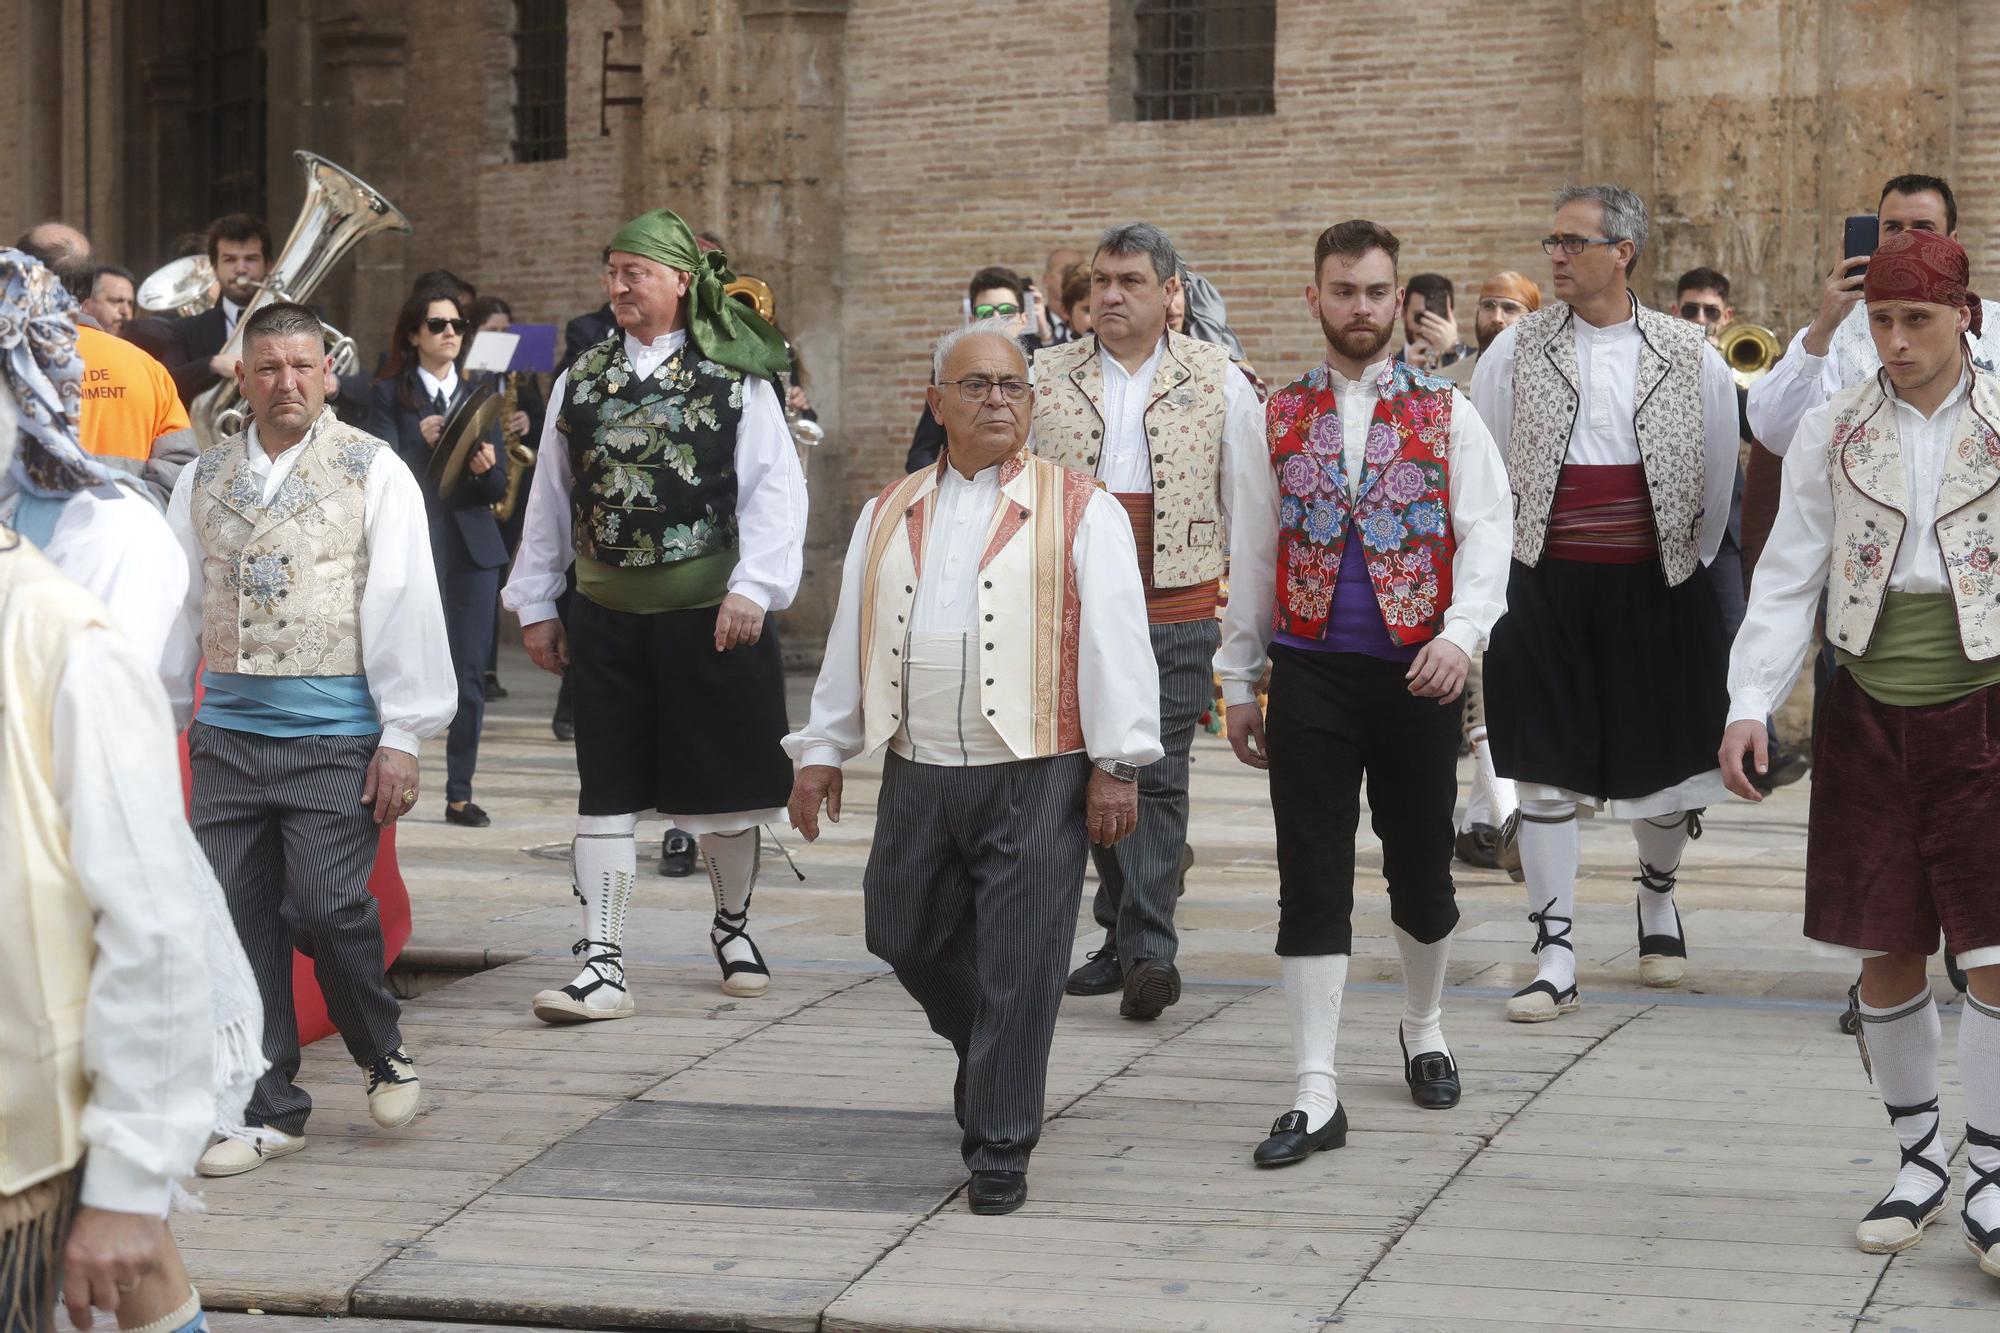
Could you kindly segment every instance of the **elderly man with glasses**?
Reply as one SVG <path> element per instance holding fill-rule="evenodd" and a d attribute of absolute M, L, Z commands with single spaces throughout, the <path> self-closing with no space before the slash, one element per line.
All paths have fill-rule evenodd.
<path fill-rule="evenodd" d="M 784 741 L 801 765 L 790 802 L 791 824 L 814 841 L 821 813 L 840 819 L 843 762 L 889 747 L 864 885 L 867 946 L 886 961 L 960 1059 L 955 1095 L 974 1213 L 1010 1213 L 1026 1199 L 1025 1169 L 1040 1132 L 1047 1061 L 1080 899 L 1087 844 L 1115 845 L 1139 823 L 1138 768 L 1161 757 L 1156 678 L 1131 527 L 1119 506 L 1084 475 L 1028 453 L 1029 369 L 1007 321 L 990 317 L 949 334 L 937 344 L 928 402 L 948 432 L 940 463 L 895 482 L 862 509 L 845 558 L 841 592 L 806 727 Z"/>
<path fill-rule="evenodd" d="M 1686 948 L 1673 894 L 1682 850 L 1699 831 L 1699 811 L 1726 791 L 1711 748 L 1701 744 L 1727 710 L 1725 628 L 1703 566 L 1714 559 L 1724 534 L 1738 455 L 1737 397 L 1726 365 L 1696 325 L 1640 305 L 1629 277 L 1648 240 L 1646 208 L 1633 192 L 1611 184 L 1560 190 L 1551 234 L 1544 239 L 1556 300 L 1501 334 L 1481 361 L 1470 395 L 1507 458 L 1516 505 L 1507 610 L 1491 634 L 1485 666 L 1487 720 L 1497 772 L 1515 781 L 1519 802 L 1501 858 L 1529 887 L 1538 975 L 1507 1002 L 1510 1020 L 1539 1023 L 1579 1006 L 1572 928 L 1581 807 L 1631 823 L 1638 854 L 1637 930 L 1641 981 L 1654 986 L 1677 986 L 1685 973 Z"/>

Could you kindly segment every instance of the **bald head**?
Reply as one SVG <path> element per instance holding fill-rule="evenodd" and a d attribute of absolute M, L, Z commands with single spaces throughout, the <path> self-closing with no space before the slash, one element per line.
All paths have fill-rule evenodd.
<path fill-rule="evenodd" d="M 93 256 L 89 238 L 78 229 L 57 221 L 44 221 L 29 228 L 16 242 L 16 247 L 59 273 L 76 269 L 88 264 Z"/>

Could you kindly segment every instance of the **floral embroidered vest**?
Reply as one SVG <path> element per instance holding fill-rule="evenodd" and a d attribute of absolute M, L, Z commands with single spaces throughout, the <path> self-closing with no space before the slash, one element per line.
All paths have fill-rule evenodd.
<path fill-rule="evenodd" d="M 1437 635 L 1450 602 L 1453 543 L 1448 510 L 1452 385 L 1445 379 L 1392 360 L 1377 379 L 1379 398 L 1366 439 L 1364 467 L 1352 500 L 1347 487 L 1336 393 L 1323 364 L 1270 397 L 1266 410 L 1269 446 L 1280 497 L 1273 630 L 1315 641 L 1324 634 L 1349 532 L 1360 533 L 1368 574 L 1390 638 L 1401 647 L 1422 643 Z"/>
<path fill-rule="evenodd" d="M 1154 586 L 1162 589 L 1187 587 L 1221 577 L 1227 559 L 1221 506 L 1223 430 L 1227 376 L 1239 374 L 1224 347 L 1169 332 L 1144 419 L 1154 478 Z M 1034 358 L 1035 404 L 1033 420 L 1034 450 L 1039 456 L 1093 476 L 1097 475 L 1104 434 L 1102 365 L 1096 338 L 1087 337 L 1038 351 Z"/>
<path fill-rule="evenodd" d="M 191 523 L 202 550 L 202 646 L 209 668 L 223 673 L 282 677 L 363 675 L 358 612 L 370 565 L 365 532 L 366 482 L 375 454 L 387 445 L 369 434 L 339 422 L 327 408 L 268 507 L 262 500 L 262 480 L 252 475 L 247 465 L 248 432 L 232 436 L 199 456 L 191 502 Z"/>
<path fill-rule="evenodd" d="M 1634 422 L 1652 510 L 1662 572 L 1668 586 L 1679 586 L 1700 568 L 1700 536 L 1706 496 L 1706 451 L 1700 381 L 1706 344 L 1698 327 L 1633 302 L 1641 343 L 1636 373 Z M 1514 412 L 1508 439 L 1499 440 L 1515 500 L 1514 557 L 1531 568 L 1541 561 L 1558 482 L 1580 406 L 1579 377 L 1572 307 L 1558 301 L 1522 318 L 1515 327 Z"/>
<path fill-rule="evenodd" d="M 1906 536 L 1907 468 L 1894 413 L 1877 378 L 1835 395 L 1826 473 L 1835 505 L 1828 603 L 1828 634 L 1835 645 L 1857 656 L 1866 655 L 1879 618 L 1897 553 Z M 2000 384 L 1993 375 L 1976 373 L 1940 473 L 1935 530 L 1956 611 L 1961 645 L 1968 660 L 1980 663 L 2000 656 L 2000 433 Z"/>
<path fill-rule="evenodd" d="M 1085 511 L 1098 488 L 1091 477 L 1023 452 L 1001 464 L 1000 496 L 980 563 L 976 646 L 981 709 L 1019 760 L 1071 753 L 1084 747 L 1078 678 L 1082 610 L 1072 551 Z M 902 651 L 913 615 L 940 470 L 949 464 L 941 462 L 889 485 L 874 503 L 860 600 L 864 754 L 887 743 L 903 723 Z"/>
<path fill-rule="evenodd" d="M 567 439 L 574 481 L 571 491 L 573 546 L 579 555 L 614 567 L 632 568 L 666 564 L 736 547 L 737 541 L 735 450 L 746 390 L 742 373 L 705 359 L 686 341 L 649 378 L 639 378 L 626 353 L 623 333 L 616 332 L 580 355 L 572 365 L 558 426 Z"/>

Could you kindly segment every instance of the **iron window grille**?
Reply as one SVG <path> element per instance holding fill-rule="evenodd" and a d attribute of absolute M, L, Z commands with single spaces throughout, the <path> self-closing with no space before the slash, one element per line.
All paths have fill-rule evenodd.
<path fill-rule="evenodd" d="M 1136 0 L 1134 18 L 1134 111 L 1138 120 L 1178 120 L 1272 114 L 1274 109 L 1275 0 Z"/>
<path fill-rule="evenodd" d="M 567 0 L 516 0 L 514 83 L 515 88 L 513 159 L 521 164 L 566 158 L 568 21 Z"/>

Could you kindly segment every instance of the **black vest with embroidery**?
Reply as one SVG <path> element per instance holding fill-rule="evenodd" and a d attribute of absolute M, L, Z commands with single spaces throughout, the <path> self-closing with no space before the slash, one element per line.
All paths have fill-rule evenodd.
<path fill-rule="evenodd" d="M 573 479 L 571 498 L 574 548 L 579 555 L 614 567 L 631 568 L 668 564 L 737 546 L 735 448 L 746 388 L 743 374 L 705 359 L 685 341 L 651 377 L 639 379 L 626 352 L 622 331 L 582 353 L 572 365 L 558 427 L 566 436 Z"/>

